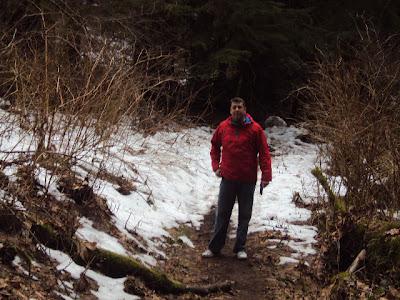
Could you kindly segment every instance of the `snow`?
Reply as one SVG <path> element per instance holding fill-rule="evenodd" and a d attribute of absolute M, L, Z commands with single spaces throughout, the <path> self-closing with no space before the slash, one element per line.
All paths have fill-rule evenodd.
<path fill-rule="evenodd" d="M 136 191 L 126 196 L 119 194 L 115 185 L 104 180 L 98 180 L 96 192 L 107 200 L 108 205 L 112 209 L 116 226 L 129 237 L 132 231 L 146 239 L 149 252 L 154 252 L 161 256 L 165 256 L 154 242 L 154 238 L 162 238 L 170 235 L 166 229 L 186 224 L 199 228 L 204 216 L 217 201 L 219 181 L 212 173 L 209 153 L 212 130 L 206 127 L 202 127 L 173 132 L 160 132 L 153 136 L 145 138 L 133 132 L 124 143 L 114 142 L 110 157 L 106 162 L 107 171 L 118 172 L 137 185 Z M 291 224 L 300 221 L 307 221 L 311 215 L 309 210 L 296 207 L 292 200 L 293 194 L 297 191 L 306 202 L 318 195 L 317 184 L 310 171 L 315 165 L 317 157 L 317 147 L 300 141 L 296 137 L 301 134 L 305 134 L 306 130 L 292 127 L 269 127 L 267 134 L 269 142 L 275 150 L 273 160 L 273 180 L 262 195 L 255 194 L 253 214 L 249 229 L 249 233 L 270 230 L 278 230 L 297 240 L 288 242 L 289 247 L 302 254 L 315 254 L 312 245 L 315 241 L 316 227 Z M 235 205 L 232 220 L 234 229 L 230 235 L 234 238 L 238 211 Z M 93 161 L 93 156 L 88 155 L 86 162 Z M 87 176 L 81 169 L 81 176 Z"/>
<path fill-rule="evenodd" d="M 281 258 L 280 256 L 280 260 L 278 264 L 281 265 L 290 263 L 294 264 L 298 264 L 299 262 L 299 260 L 289 257 L 282 256 Z"/>
<path fill-rule="evenodd" d="M 77 236 L 89 242 L 96 243 L 98 247 L 137 258 L 149 265 L 156 265 L 159 258 L 165 259 L 166 255 L 162 250 L 163 242 L 169 235 L 168 229 L 184 225 L 200 228 L 204 217 L 217 202 L 220 181 L 211 171 L 210 150 L 210 142 L 213 130 L 207 127 L 198 127 L 176 131 L 172 130 L 160 132 L 152 136 L 144 136 L 127 128 L 113 138 L 103 149 L 84 149 L 73 169 L 82 178 L 88 176 L 96 194 L 104 198 L 113 214 L 113 222 L 120 232 L 119 236 L 137 242 L 148 253 L 133 254 L 123 247 L 117 238 L 93 228 L 92 221 L 81 217 Z M 283 263 L 315 253 L 313 246 L 315 242 L 316 228 L 308 225 L 297 225 L 310 219 L 311 212 L 303 208 L 297 208 L 292 201 L 293 195 L 297 191 L 305 202 L 309 202 L 319 194 L 317 184 L 310 171 L 315 166 L 317 158 L 317 147 L 295 138 L 299 135 L 307 132 L 303 129 L 293 127 L 274 127 L 266 129 L 269 143 L 275 150 L 272 154 L 273 180 L 264 190 L 263 196 L 259 194 L 256 188 L 252 218 L 249 227 L 249 234 L 269 230 L 277 230 L 293 239 L 282 241 L 269 240 L 270 242 L 285 243 L 294 250 L 292 257 L 280 259 Z M 11 151 L 33 151 L 35 143 L 33 138 L 15 124 L 10 125 L 4 122 L 0 122 L 0 132 L 6 132 L 8 127 L 13 127 L 12 135 L 1 134 L 0 159 L 11 161 L 17 155 L 5 153 Z M 86 274 L 99 283 L 99 291 L 93 293 L 101 299 L 138 299 L 123 292 L 123 279 L 111 279 L 87 269 Z M 48 170 L 39 166 L 36 170 L 36 179 L 59 201 L 71 201 L 56 189 L 58 178 Z M 123 195 L 117 191 L 119 185 L 104 178 L 93 178 L 91 173 L 95 173 L 99 168 L 103 168 L 110 174 L 121 177 L 135 187 L 129 195 Z M 76 279 L 85 269 L 72 262 L 68 256 L 58 251 L 47 250 L 59 263 L 58 269 L 64 269 Z M 233 229 L 229 236 L 234 237 L 237 224 L 238 209 L 235 205 L 232 217 Z M 5 174 L 15 180 L 16 167 L 12 165 L 4 170 Z M 179 240 L 189 247 L 197 247 L 185 236 L 179 236 Z M 55 150 L 65 147 L 60 139 L 60 145 L 55 145 Z M 8 114 L 0 110 L 0 120 Z M 136 236 L 140 236 L 143 243 L 139 242 Z"/>
<path fill-rule="evenodd" d="M 9 193 L 1 189 L 0 190 L 0 202 L 2 202 L 6 204 L 7 205 L 12 205 L 13 209 L 15 210 L 22 211 L 26 211 L 25 207 L 23 205 L 20 201 L 16 199 L 11 195 L 9 195 Z"/>
<path fill-rule="evenodd" d="M 4 174 L 8 177 L 9 181 L 14 182 L 17 180 L 16 174 L 17 172 L 17 166 L 15 165 L 9 165 L 11 166 L 7 166 L 2 170 Z"/>
<path fill-rule="evenodd" d="M 17 254 L 12 262 L 12 264 L 24 274 L 32 279 L 37 281 L 38 279 L 37 277 L 31 274 L 22 266 L 22 261 L 21 259 Z"/>
<path fill-rule="evenodd" d="M 76 231 L 77 236 L 82 239 L 100 245 L 101 248 L 114 252 L 121 255 L 127 255 L 127 251 L 123 248 L 116 238 L 96 229 L 92 227 L 93 222 L 84 217 L 80 219 L 80 223 L 81 227 Z"/>
<path fill-rule="evenodd" d="M 38 192 L 42 194 L 46 191 L 49 195 L 51 195 L 56 199 L 60 201 L 71 201 L 73 200 L 68 200 L 68 197 L 64 194 L 59 191 L 57 187 L 57 184 L 59 180 L 58 176 L 54 175 L 53 173 L 46 169 L 42 167 L 37 167 L 35 170 L 35 178 L 37 182 L 41 185 L 44 190 L 44 191 L 42 191 Z"/>
<path fill-rule="evenodd" d="M 98 179 L 95 192 L 106 199 L 109 206 L 114 214 L 115 225 L 128 236 L 133 232 L 144 238 L 149 246 L 149 251 L 155 252 L 161 256 L 165 256 L 156 246 L 153 239 L 169 236 L 167 229 L 184 224 L 188 224 L 198 228 L 201 224 L 203 218 L 217 198 L 219 181 L 210 173 L 209 142 L 211 135 L 211 129 L 204 127 L 189 129 L 178 132 L 162 132 L 145 139 L 137 134 L 131 134 L 126 142 L 118 144 L 116 141 L 111 151 L 110 159 L 106 163 L 106 169 L 110 172 L 119 172 L 137 186 L 136 191 L 128 195 L 123 195 L 118 192 L 115 185 L 104 180 Z M 82 176 L 86 176 L 83 170 L 76 169 Z M 87 163 L 92 160 L 92 156 L 86 158 Z M 133 165 L 137 172 L 132 171 Z"/>
<path fill-rule="evenodd" d="M 183 236 L 179 236 L 178 239 L 188 246 L 192 248 L 196 248 L 195 247 L 192 241 L 186 236 L 182 235 Z"/>

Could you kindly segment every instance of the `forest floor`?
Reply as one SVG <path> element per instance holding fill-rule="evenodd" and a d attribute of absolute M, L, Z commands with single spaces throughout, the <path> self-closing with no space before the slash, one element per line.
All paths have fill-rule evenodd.
<path fill-rule="evenodd" d="M 203 297 L 206 299 L 316 299 L 320 299 L 321 286 L 316 279 L 311 268 L 314 257 L 310 256 L 299 263 L 290 263 L 280 264 L 280 257 L 289 256 L 294 251 L 282 243 L 275 244 L 269 239 L 289 239 L 279 232 L 273 231 L 254 233 L 248 236 L 247 246 L 248 259 L 243 261 L 238 260 L 232 251 L 234 240 L 229 238 L 220 256 L 207 259 L 202 258 L 201 254 L 206 248 L 212 232 L 214 213 L 213 210 L 205 219 L 203 224 L 199 230 L 187 227 L 175 229 L 173 233 L 178 236 L 184 232 L 194 244 L 194 248 L 188 246 L 183 243 L 170 245 L 166 251 L 168 258 L 164 264 L 163 269 L 174 278 L 188 284 L 212 284 L 227 280 L 235 282 L 232 291 L 228 293 L 219 293 Z M 166 297 L 166 299 L 204 299 L 199 296 L 186 294 L 181 296 L 172 298 Z M 267 246 L 277 245 L 271 249 Z"/>
<path fill-rule="evenodd" d="M 267 231 L 249 234 L 247 244 L 247 252 L 249 256 L 247 260 L 238 260 L 232 251 L 234 239 L 229 238 L 220 256 L 207 259 L 202 258 L 201 254 L 206 248 L 212 232 L 214 213 L 214 209 L 205 218 L 201 227 L 197 229 L 186 226 L 171 229 L 171 237 L 187 236 L 195 246 L 191 247 L 184 243 L 177 243 L 178 238 L 171 240 L 164 250 L 168 259 L 160 261 L 159 267 L 169 276 L 186 284 L 190 285 L 205 286 L 229 280 L 235 282 L 230 292 L 219 292 L 202 297 L 194 294 L 170 295 L 163 295 L 145 288 L 144 290 L 143 299 L 245 299 L 321 299 L 321 292 L 322 288 L 315 276 L 313 269 L 315 256 L 308 256 L 296 263 L 280 263 L 280 257 L 289 257 L 294 251 L 284 244 L 290 238 L 277 231 Z M 71 280 L 69 274 L 60 272 L 46 257 L 42 255 L 40 249 L 25 243 L 16 237 L 0 235 L 1 240 L 7 240 L 21 249 L 26 249 L 35 256 L 36 261 L 40 262 L 40 269 L 37 264 L 31 266 L 31 274 L 28 274 L 19 267 L 3 265 L 0 271 L 0 299 L 29 299 L 33 297 L 37 299 L 62 299 L 53 292 L 58 289 L 60 280 Z M 74 287 L 79 293 L 78 299 L 92 300 L 97 298 L 89 291 L 96 288 L 87 282 L 81 290 L 78 281 Z"/>

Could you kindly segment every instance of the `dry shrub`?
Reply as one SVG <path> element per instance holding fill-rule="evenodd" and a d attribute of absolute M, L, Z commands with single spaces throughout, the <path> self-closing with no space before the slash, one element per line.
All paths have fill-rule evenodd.
<path fill-rule="evenodd" d="M 341 176 L 348 192 L 344 198 L 346 205 L 355 216 L 362 216 L 379 213 L 387 215 L 400 210 L 400 69 L 399 36 L 392 36 L 383 40 L 376 34 L 367 28 L 364 32 L 360 32 L 360 42 L 344 50 L 339 50 L 339 55 L 334 58 L 325 56 L 315 65 L 315 72 L 307 88 L 307 96 L 311 100 L 306 112 L 310 121 L 311 127 L 316 135 L 326 143 L 321 149 L 321 153 L 328 163 L 330 175 Z"/>
<path fill-rule="evenodd" d="M 191 95 L 184 95 L 186 87 L 181 84 L 182 74 L 176 74 L 174 64 L 185 56 L 181 51 L 149 43 L 148 38 L 135 31 L 134 27 L 122 24 L 123 20 L 118 20 L 117 25 L 108 19 L 107 24 L 118 29 L 118 34 L 112 34 L 113 29 L 104 32 L 102 18 L 82 16 L 76 7 L 72 7 L 73 2 L 24 0 L 25 5 L 18 5 L 8 1 L 10 19 L 5 13 L 0 13 L 0 26 L 2 30 L 0 37 L 0 97 L 11 104 L 7 112 L 0 111 L 0 120 L 1 124 L 0 142 L 15 138 L 20 127 L 26 131 L 21 134 L 21 144 L 31 143 L 29 147 L 17 147 L 8 152 L 10 156 L 4 159 L 18 161 L 22 155 L 35 168 L 40 164 L 55 175 L 61 174 L 73 164 L 92 151 L 101 151 L 103 161 L 96 164 L 95 168 L 103 169 L 110 143 L 110 137 L 117 136 L 122 139 L 129 136 L 126 130 L 134 129 L 155 132 L 168 123 L 186 119 L 190 103 Z M 138 21 L 147 12 L 138 12 L 134 17 Z"/>
<path fill-rule="evenodd" d="M 305 112 L 311 129 L 318 139 L 325 142 L 320 147 L 322 159 L 326 162 L 325 177 L 320 171 L 316 177 L 327 193 L 329 201 L 325 202 L 325 209 L 316 211 L 319 230 L 320 253 L 316 264 L 319 270 L 319 278 L 327 283 L 332 273 L 343 272 L 334 277 L 334 287 L 330 292 L 330 299 L 358 296 L 352 293 L 356 290 L 351 284 L 355 277 L 376 285 L 382 279 L 394 286 L 398 286 L 398 247 L 399 236 L 388 236 L 389 229 L 399 227 L 395 218 L 400 209 L 400 69 L 399 36 L 393 36 L 383 39 L 367 28 L 360 33 L 360 40 L 352 45 L 340 48 L 335 57 L 322 54 L 322 58 L 315 64 L 314 73 L 304 91 L 308 101 Z M 348 269 L 362 249 L 366 250 L 366 259 L 351 276 Z M 337 195 L 329 190 L 335 186 L 327 184 L 340 181 L 346 189 L 345 195 Z M 341 280 L 341 275 L 345 275 L 346 280 Z"/>
<path fill-rule="evenodd" d="M 57 2 L 57 7 L 51 4 L 41 7 L 34 0 L 28 1 L 31 11 L 22 15 L 20 19 L 8 24 L 0 38 L 0 97 L 11 102 L 12 114 L 3 114 L 2 122 L 11 124 L 16 117 L 20 125 L 35 137 L 37 155 L 44 151 L 57 150 L 57 152 L 72 157 L 98 146 L 119 130 L 121 125 L 127 125 L 151 131 L 163 124 L 186 117 L 190 101 L 180 96 L 180 78 L 174 76 L 173 63 L 179 60 L 182 53 L 140 41 L 132 29 L 126 29 L 123 39 L 113 37 L 106 33 L 101 33 L 101 20 L 86 20 L 63 1 Z M 21 31 L 21 24 L 35 24 L 24 28 L 29 30 Z"/>

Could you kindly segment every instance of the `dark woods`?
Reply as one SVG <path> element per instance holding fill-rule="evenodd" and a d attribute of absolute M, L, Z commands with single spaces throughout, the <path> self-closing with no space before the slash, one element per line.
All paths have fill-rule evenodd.
<path fill-rule="evenodd" d="M 168 64 L 149 66 L 148 72 L 154 75 L 166 75 L 175 79 L 163 85 L 163 91 L 157 94 L 161 106 L 174 106 L 177 98 L 190 99 L 192 112 L 197 113 L 207 109 L 213 116 L 226 115 L 226 100 L 234 96 L 241 96 L 248 100 L 248 108 L 259 121 L 267 114 L 280 112 L 286 116 L 296 118 L 302 105 L 301 96 L 289 93 L 305 84 L 310 72 L 310 64 L 321 51 L 334 56 L 339 45 L 352 44 L 359 39 L 360 23 L 368 22 L 382 37 L 400 31 L 400 3 L 396 1 L 366 1 L 298 0 L 276 1 L 251 0 L 247 1 L 234 0 L 200 1 L 187 0 L 169 1 L 156 0 L 152 1 L 132 0 L 113 1 L 97 0 L 36 0 L 10 1 L 6 0 L 0 2 L 0 25 L 4 32 L 12 23 L 16 35 L 41 29 L 42 23 L 39 11 L 43 11 L 48 19 L 65 18 L 66 26 L 79 27 L 83 21 L 92 31 L 97 30 L 114 37 L 130 37 L 131 43 L 146 48 L 160 49 L 162 54 L 171 53 Z M 70 49 L 70 63 L 77 63 L 74 51 Z M 62 16 L 56 12 L 64 11 Z M 137 58 L 138 53 L 131 53 Z"/>
<path fill-rule="evenodd" d="M 313 0 L 305 1 L 219 0 L 217 1 L 174 1 L 166 5 L 170 18 L 178 18 L 181 30 L 186 28 L 186 37 L 180 45 L 188 51 L 188 73 L 191 84 L 198 87 L 206 85 L 207 89 L 203 91 L 201 99 L 202 104 L 209 98 L 217 112 L 226 113 L 226 100 L 234 96 L 241 96 L 248 100 L 251 113 L 259 120 L 272 113 L 279 113 L 296 118 L 302 105 L 298 95 L 288 96 L 290 92 L 304 85 L 310 73 L 310 63 L 322 52 L 331 55 L 336 55 L 338 47 L 353 44 L 360 39 L 359 34 L 365 21 L 383 36 L 398 32 L 400 28 L 400 4 L 395 1 L 327 1 Z"/>

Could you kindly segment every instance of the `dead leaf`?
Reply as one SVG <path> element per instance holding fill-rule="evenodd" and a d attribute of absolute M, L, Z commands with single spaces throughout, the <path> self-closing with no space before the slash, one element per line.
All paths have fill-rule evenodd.
<path fill-rule="evenodd" d="M 384 234 L 391 236 L 395 236 L 400 235 L 400 229 L 398 228 L 394 228 L 389 230 Z"/>
<path fill-rule="evenodd" d="M 400 299 L 400 290 L 396 289 L 395 288 L 390 286 L 389 289 L 389 291 L 390 295 L 394 297 L 395 298 Z"/>
<path fill-rule="evenodd" d="M 7 284 L 5 280 L 0 278 L 0 289 L 2 289 L 8 286 L 7 285 Z"/>

